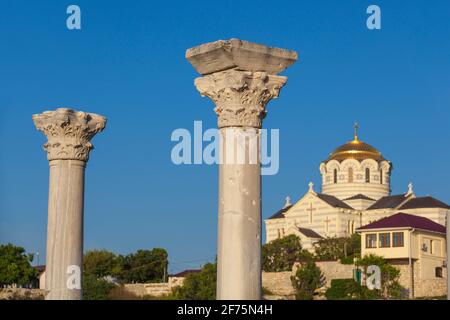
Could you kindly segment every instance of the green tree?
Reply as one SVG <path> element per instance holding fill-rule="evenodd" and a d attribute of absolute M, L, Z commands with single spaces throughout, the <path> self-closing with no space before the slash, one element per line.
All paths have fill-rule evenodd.
<path fill-rule="evenodd" d="M 25 249 L 11 244 L 6 245 L 0 245 L 0 285 L 10 285 L 14 284 L 21 285 L 25 285 L 36 284 L 38 277 L 38 271 L 30 265 L 33 260 L 33 254 L 25 254 Z"/>
<path fill-rule="evenodd" d="M 297 270 L 295 276 L 291 276 L 291 281 L 296 293 L 296 300 L 312 300 L 315 291 L 319 288 L 325 286 L 325 278 L 319 267 L 317 267 L 314 261 L 310 261 L 301 264 Z"/>
<path fill-rule="evenodd" d="M 105 280 L 98 277 L 94 274 L 85 273 L 82 280 L 83 296 L 83 300 L 108 300 L 111 291 L 115 286 L 115 285 Z"/>
<path fill-rule="evenodd" d="M 83 263 L 84 273 L 94 275 L 98 277 L 113 276 L 117 276 L 121 274 L 122 270 L 122 261 L 123 259 L 112 252 L 105 250 L 92 250 L 85 253 Z"/>
<path fill-rule="evenodd" d="M 302 248 L 300 238 L 295 235 L 291 235 L 269 242 L 262 247 L 262 258 L 263 270 L 267 272 L 275 272 L 288 271 L 292 270 L 292 267 L 295 262 L 307 261 L 312 259 L 312 255 L 307 251 Z"/>
<path fill-rule="evenodd" d="M 120 275 L 120 280 L 130 283 L 136 283 L 159 282 L 166 281 L 165 276 L 167 277 L 168 255 L 166 250 L 161 248 L 155 248 L 151 250 L 139 250 L 135 253 L 127 255 L 123 259 L 123 270 Z"/>
<path fill-rule="evenodd" d="M 333 260 L 346 259 L 360 256 L 359 255 L 361 250 L 361 238 L 359 234 L 354 234 L 349 237 L 329 238 L 322 239 L 317 242 L 314 246 L 315 250 L 315 256 L 317 260 Z"/>
<path fill-rule="evenodd" d="M 372 254 L 369 254 L 360 259 L 358 259 L 356 265 L 362 268 L 364 273 L 367 274 L 367 268 L 372 265 L 375 265 L 379 267 L 381 272 L 381 288 L 382 289 L 378 290 L 381 297 L 385 299 L 399 299 L 403 297 L 406 291 L 399 283 L 400 271 L 395 267 L 389 264 L 383 257 Z"/>
<path fill-rule="evenodd" d="M 186 277 L 182 286 L 175 287 L 172 292 L 172 294 L 175 299 L 186 300 L 216 300 L 216 282 L 217 268 L 216 263 L 208 263 L 203 266 L 201 272 L 197 273 L 191 273 Z"/>

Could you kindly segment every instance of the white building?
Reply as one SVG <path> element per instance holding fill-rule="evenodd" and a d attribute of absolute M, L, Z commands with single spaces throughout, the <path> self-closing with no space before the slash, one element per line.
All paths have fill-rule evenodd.
<path fill-rule="evenodd" d="M 291 234 L 295 234 L 300 237 L 304 248 L 311 249 L 314 242 L 323 237 L 344 237 L 353 234 L 357 228 L 385 217 L 401 212 L 425 217 L 444 226 L 446 214 L 450 207 L 446 204 L 432 197 L 417 197 L 413 191 L 412 184 L 409 184 L 407 192 L 403 194 L 391 195 L 390 180 L 392 168 L 392 163 L 384 158 L 380 152 L 370 145 L 359 140 L 357 133 L 357 125 L 353 140 L 339 147 L 331 153 L 327 159 L 320 164 L 320 172 L 322 176 L 322 192 L 316 192 L 310 182 L 309 189 L 295 204 L 291 204 L 288 196 L 285 206 L 265 221 L 267 242 Z"/>

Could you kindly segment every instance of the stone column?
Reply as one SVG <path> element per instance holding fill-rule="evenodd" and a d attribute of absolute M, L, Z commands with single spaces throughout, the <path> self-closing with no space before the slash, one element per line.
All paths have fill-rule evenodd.
<path fill-rule="evenodd" d="M 46 300 L 78 300 L 82 298 L 81 281 L 83 254 L 83 216 L 84 194 L 84 174 L 90 151 L 93 147 L 90 141 L 95 134 L 103 130 L 107 120 L 99 115 L 63 108 L 60 108 L 55 111 L 47 111 L 41 114 L 33 115 L 33 120 L 37 129 L 47 136 L 48 142 L 44 144 L 44 148 L 47 152 L 50 169 L 48 211 L 47 241 L 46 260 Z"/>
<path fill-rule="evenodd" d="M 215 111 L 218 117 L 221 139 L 220 148 L 218 217 L 217 298 L 221 300 L 236 299 L 261 299 L 261 178 L 260 155 L 260 132 L 262 121 L 266 114 L 265 107 L 270 100 L 278 97 L 280 90 L 287 81 L 286 77 L 276 75 L 297 60 L 297 52 L 264 46 L 235 39 L 225 41 L 217 41 L 189 49 L 186 53 L 186 57 L 196 70 L 204 76 L 196 79 L 195 84 L 201 95 L 209 97 L 216 105 Z"/>

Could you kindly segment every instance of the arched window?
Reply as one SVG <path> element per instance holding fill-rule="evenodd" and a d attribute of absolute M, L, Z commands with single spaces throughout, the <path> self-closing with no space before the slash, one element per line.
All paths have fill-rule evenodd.
<path fill-rule="evenodd" d="M 366 183 L 369 183 L 370 181 L 370 170 L 371 169 L 367 168 L 365 170 L 365 179 Z"/>
<path fill-rule="evenodd" d="M 349 183 L 353 183 L 353 169 L 354 168 L 350 167 L 348 169 L 348 181 Z"/>
<path fill-rule="evenodd" d="M 380 173 L 380 184 L 383 184 L 383 171 L 381 168 Z"/>
<path fill-rule="evenodd" d="M 334 169 L 333 174 L 333 179 L 334 183 L 337 183 L 337 169 Z"/>

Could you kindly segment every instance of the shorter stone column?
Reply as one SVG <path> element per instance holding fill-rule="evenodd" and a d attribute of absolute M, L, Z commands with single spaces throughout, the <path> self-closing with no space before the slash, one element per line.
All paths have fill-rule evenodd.
<path fill-rule="evenodd" d="M 80 300 L 82 296 L 81 283 L 83 256 L 83 218 L 84 196 L 84 179 L 86 162 L 88 161 L 89 153 L 93 147 L 90 141 L 94 135 L 104 129 L 106 122 L 105 118 L 96 114 L 86 113 L 64 108 L 60 108 L 55 111 L 48 111 L 33 117 L 36 128 L 47 136 L 48 141 L 43 147 L 47 151 L 50 168 L 47 239 L 46 266 L 46 300 Z"/>

